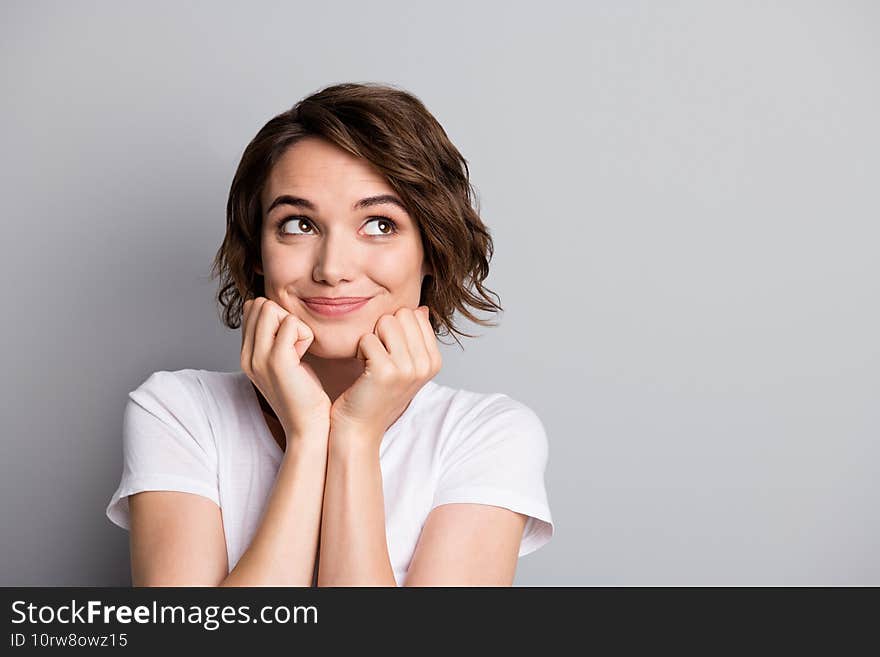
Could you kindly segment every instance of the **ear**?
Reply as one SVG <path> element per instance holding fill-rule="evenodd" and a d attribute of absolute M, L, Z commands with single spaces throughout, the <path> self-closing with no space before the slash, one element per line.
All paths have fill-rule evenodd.
<path fill-rule="evenodd" d="M 259 275 L 262 276 L 264 275 L 263 270 L 260 264 L 258 262 L 254 267 L 255 272 Z"/>

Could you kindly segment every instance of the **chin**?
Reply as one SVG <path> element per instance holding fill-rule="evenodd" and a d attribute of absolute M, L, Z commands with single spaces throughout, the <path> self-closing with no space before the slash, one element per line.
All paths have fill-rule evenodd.
<path fill-rule="evenodd" d="M 338 335 L 331 339 L 323 338 L 316 332 L 314 340 L 307 353 L 319 358 L 332 359 L 354 358 L 357 356 L 358 338 L 350 338 L 344 335 Z"/>

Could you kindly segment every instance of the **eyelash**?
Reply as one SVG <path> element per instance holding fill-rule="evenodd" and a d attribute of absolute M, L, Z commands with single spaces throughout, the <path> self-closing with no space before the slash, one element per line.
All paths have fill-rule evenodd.
<path fill-rule="evenodd" d="M 300 234 L 292 233 L 285 233 L 282 229 L 285 224 L 290 221 L 307 221 L 314 230 L 314 225 L 309 217 L 293 215 L 282 218 L 276 222 L 276 231 L 283 236 L 294 236 Z M 385 222 L 391 225 L 392 231 L 383 235 L 372 235 L 369 237 L 384 237 L 399 233 L 397 224 L 391 219 L 387 217 L 379 215 L 370 217 L 368 222 L 376 220 Z"/>

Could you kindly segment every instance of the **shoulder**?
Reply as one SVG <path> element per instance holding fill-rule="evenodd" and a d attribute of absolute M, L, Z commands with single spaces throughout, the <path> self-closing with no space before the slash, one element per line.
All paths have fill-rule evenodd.
<path fill-rule="evenodd" d="M 197 370 L 191 369 L 180 369 L 182 370 L 170 371 L 160 370 L 152 373 L 129 394 L 131 395 L 153 394 L 195 390 L 197 384 Z"/>
<path fill-rule="evenodd" d="M 528 405 L 522 401 L 506 393 L 498 392 L 480 392 L 464 389 L 449 389 L 450 411 L 457 420 L 457 424 L 460 430 L 479 428 L 487 423 L 524 423 L 530 425 L 543 425 L 537 413 Z"/>
<path fill-rule="evenodd" d="M 168 423 L 195 427 L 200 431 L 206 430 L 212 424 L 208 416 L 213 416 L 212 410 L 224 393 L 237 384 L 234 373 L 187 368 L 174 371 L 155 371 L 133 390 L 128 393 L 129 402 L 126 412 L 142 418 L 144 414 L 134 411 L 133 405 Z"/>
<path fill-rule="evenodd" d="M 227 389 L 237 384 L 236 373 L 187 368 L 173 371 L 162 370 L 153 372 L 145 380 L 129 393 L 129 397 L 138 401 L 149 398 L 197 402 L 205 400 L 207 396 L 222 389 Z"/>
<path fill-rule="evenodd" d="M 221 387 L 233 384 L 234 373 L 214 372 L 189 368 L 173 371 L 162 370 L 153 372 L 144 381 L 128 394 L 129 400 L 124 411 L 124 441 L 131 448 L 143 443 L 153 444 L 162 437 L 186 443 L 194 441 L 206 452 L 212 450 L 215 442 L 216 416 L 214 409 L 216 402 L 215 394 Z"/>
<path fill-rule="evenodd" d="M 467 422 L 486 419 L 498 415 L 532 416 L 538 420 L 537 414 L 525 403 L 505 393 L 497 392 L 479 392 L 464 388 L 458 388 L 438 383 L 430 380 L 419 394 L 423 403 L 420 403 L 420 411 L 440 412 L 461 422 Z"/>
<path fill-rule="evenodd" d="M 441 401 L 445 413 L 444 424 L 446 429 L 443 442 L 446 451 L 471 448 L 497 446 L 501 444 L 530 451 L 535 456 L 547 459 L 547 439 L 544 424 L 535 410 L 524 402 L 506 393 L 496 392 L 479 392 L 462 388 L 454 388 L 437 384 L 435 395 Z"/>

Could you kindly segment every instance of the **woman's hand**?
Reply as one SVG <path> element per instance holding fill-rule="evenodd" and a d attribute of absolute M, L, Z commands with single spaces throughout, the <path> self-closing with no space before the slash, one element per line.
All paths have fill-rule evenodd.
<path fill-rule="evenodd" d="M 300 360 L 314 340 L 314 333 L 304 322 L 272 300 L 262 297 L 245 300 L 243 311 L 241 361 L 242 369 L 261 392 L 276 414 L 289 440 L 296 436 L 320 435 L 327 436 L 329 431 L 330 400 L 311 367 Z"/>
<path fill-rule="evenodd" d="M 374 332 L 363 335 L 359 341 L 357 357 L 365 361 L 365 370 L 355 383 L 338 397 L 332 405 L 330 415 L 331 430 L 335 432 L 339 429 L 369 436 L 373 439 L 380 441 L 386 430 L 398 418 L 421 387 L 438 373 L 442 365 L 442 359 L 428 315 L 429 309 L 423 306 L 417 309 L 401 308 L 392 315 L 385 314 L 377 321 Z"/>

